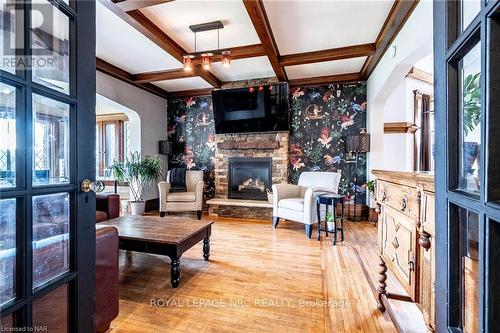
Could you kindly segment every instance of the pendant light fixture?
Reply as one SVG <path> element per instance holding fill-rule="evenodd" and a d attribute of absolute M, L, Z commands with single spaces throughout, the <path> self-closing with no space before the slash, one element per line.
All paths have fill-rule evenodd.
<path fill-rule="evenodd" d="M 231 64 L 231 58 L 230 51 L 223 51 L 222 54 L 222 63 L 224 67 L 229 68 L 230 68 Z"/>
<path fill-rule="evenodd" d="M 211 69 L 211 66 L 213 53 L 205 53 L 201 55 L 202 57 L 202 65 L 203 69 L 207 71 Z"/>
<path fill-rule="evenodd" d="M 231 54 L 230 50 L 220 50 L 220 29 L 225 28 L 221 21 L 212 22 L 188 26 L 194 33 L 194 52 L 183 56 L 183 66 L 185 71 L 193 71 L 195 62 L 200 63 L 195 58 L 201 58 L 201 65 L 204 70 L 209 71 L 211 67 L 214 58 L 221 59 L 222 65 L 226 68 L 230 68 L 231 64 Z M 212 30 L 217 30 L 217 49 L 208 51 L 198 52 L 197 49 L 197 32 L 210 31 Z"/>
<path fill-rule="evenodd" d="M 193 70 L 193 60 L 194 56 L 190 55 L 184 55 L 183 58 L 183 66 L 185 71 L 188 72 L 192 72 Z"/>

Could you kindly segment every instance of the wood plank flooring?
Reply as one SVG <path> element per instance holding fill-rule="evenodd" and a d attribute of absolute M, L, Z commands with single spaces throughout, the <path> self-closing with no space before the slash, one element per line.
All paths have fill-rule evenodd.
<path fill-rule="evenodd" d="M 112 323 L 109 332 L 349 332 L 395 332 L 395 328 L 387 317 L 378 312 L 372 285 L 376 286 L 377 259 L 376 252 L 376 227 L 366 222 L 346 223 L 346 240 L 333 247 L 330 238 L 322 238 L 321 242 L 317 242 L 313 230 L 313 239 L 306 240 L 303 224 L 282 221 L 274 231 L 270 222 L 241 221 L 234 219 L 216 219 L 212 229 L 210 262 L 203 262 L 201 243 L 186 252 L 181 259 L 181 284 L 176 290 L 170 287 L 170 261 L 167 257 L 131 252 L 120 251 L 120 314 Z"/>

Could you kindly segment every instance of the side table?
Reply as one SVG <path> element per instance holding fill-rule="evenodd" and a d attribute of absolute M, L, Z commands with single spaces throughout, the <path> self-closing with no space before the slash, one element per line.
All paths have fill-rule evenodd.
<path fill-rule="evenodd" d="M 318 229 L 318 242 L 320 239 L 320 235 L 323 230 L 328 238 L 328 233 L 333 233 L 334 235 L 333 245 L 336 245 L 337 241 L 337 231 L 341 232 L 342 242 L 344 239 L 344 218 L 345 200 L 345 196 L 343 195 L 331 193 L 325 194 L 319 194 L 316 199 L 317 205 Z M 330 230 L 326 221 L 321 221 L 320 210 L 321 204 L 326 205 L 326 209 L 325 213 L 329 212 L 329 207 L 332 206 L 332 211 L 334 227 L 333 230 Z M 337 217 L 337 212 L 336 208 L 339 203 L 341 204 L 341 215 Z M 326 227 L 322 228 L 322 222 L 324 222 L 325 226 Z M 337 222 L 340 222 L 340 227 L 337 226 Z"/>

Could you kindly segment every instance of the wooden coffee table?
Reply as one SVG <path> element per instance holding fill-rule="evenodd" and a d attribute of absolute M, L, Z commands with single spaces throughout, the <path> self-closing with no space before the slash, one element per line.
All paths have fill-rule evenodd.
<path fill-rule="evenodd" d="M 183 253 L 199 242 L 203 240 L 203 256 L 205 261 L 208 261 L 210 253 L 210 241 L 212 221 L 202 221 L 190 219 L 166 217 L 168 218 L 126 215 L 121 217 L 101 222 L 100 224 L 114 226 L 118 229 L 119 237 L 119 248 L 123 250 L 127 250 L 169 256 L 171 259 L 171 283 L 173 288 L 178 287 L 180 280 L 180 258 Z"/>

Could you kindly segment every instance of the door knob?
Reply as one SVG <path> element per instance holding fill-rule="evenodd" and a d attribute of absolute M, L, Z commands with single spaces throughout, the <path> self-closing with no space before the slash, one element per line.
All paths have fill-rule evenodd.
<path fill-rule="evenodd" d="M 103 191 L 105 187 L 105 184 L 101 181 L 99 181 L 93 182 L 88 179 L 86 179 L 82 181 L 81 186 L 81 190 L 86 193 L 90 191 L 91 190 L 95 192 L 95 193 L 99 193 Z"/>

